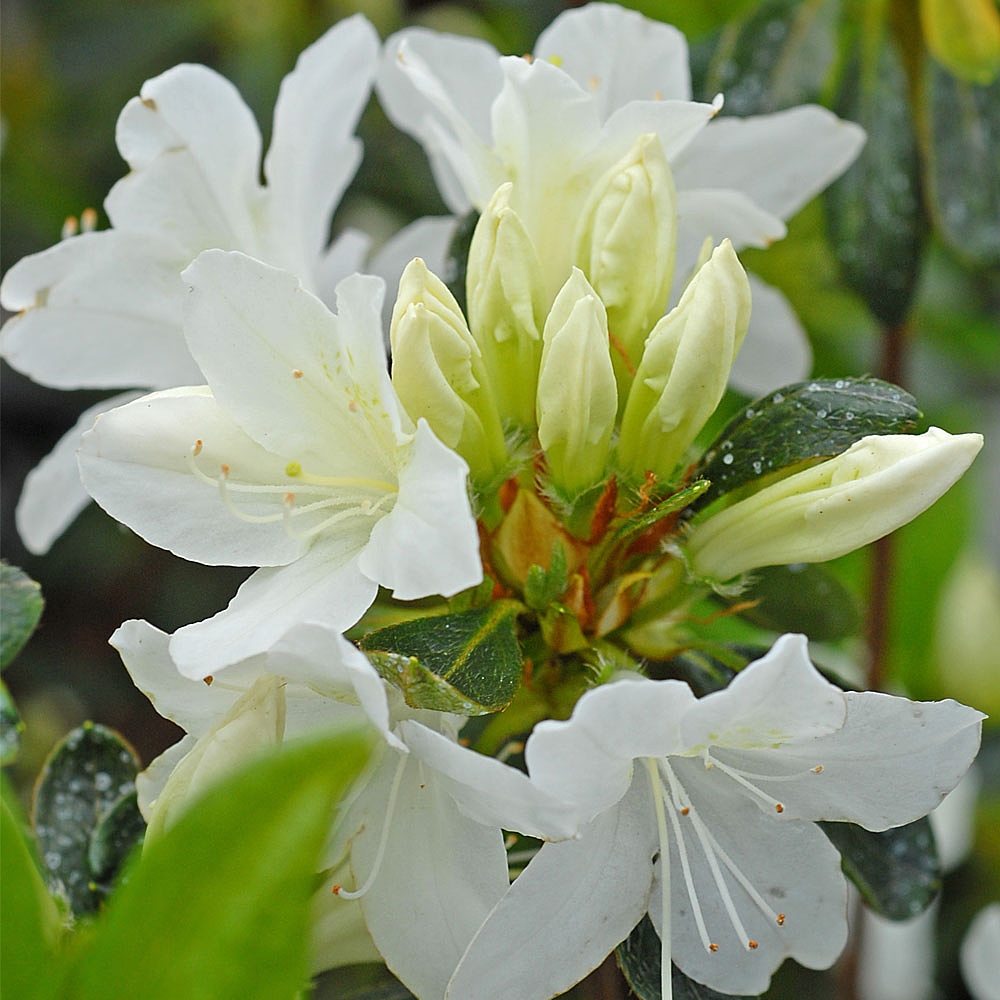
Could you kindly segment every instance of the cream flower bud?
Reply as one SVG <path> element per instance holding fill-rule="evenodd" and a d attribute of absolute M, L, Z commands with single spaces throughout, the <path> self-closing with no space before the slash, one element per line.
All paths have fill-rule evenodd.
<path fill-rule="evenodd" d="M 838 456 L 779 481 L 694 526 L 686 545 L 690 568 L 696 576 L 724 581 L 761 566 L 830 560 L 876 540 L 913 519 L 946 492 L 966 470 L 983 444 L 981 434 L 952 435 L 933 427 L 922 435 L 877 435 L 863 438 Z"/>
<path fill-rule="evenodd" d="M 273 675 L 267 675 L 258 679 L 250 688 L 214 726 L 199 737 L 192 748 L 177 764 L 160 793 L 149 806 L 147 840 L 164 832 L 202 794 L 213 785 L 233 772 L 255 752 L 280 744 L 284 736 L 286 705 L 283 678 Z"/>
<path fill-rule="evenodd" d="M 619 464 L 626 473 L 642 476 L 649 469 L 662 479 L 668 478 L 688 447 L 717 406 L 725 390 L 732 364 L 745 336 L 750 314 L 750 285 L 730 241 L 721 244 L 688 285 L 677 306 L 657 323 L 647 341 L 625 407 L 618 447 Z"/>
<path fill-rule="evenodd" d="M 542 280 L 542 270 L 536 249 L 517 213 L 510 206 L 512 184 L 506 183 L 498 189 L 477 224 L 470 247 L 467 269 L 467 300 L 470 329 L 481 350 L 494 384 L 497 404 L 501 416 L 525 428 L 534 429 L 534 407 L 541 346 L 541 333 L 547 306 Z"/>
<path fill-rule="evenodd" d="M 544 328 L 541 365 L 538 382 L 537 410 L 539 443 L 545 453 L 553 483 L 569 498 L 598 482 L 604 473 L 617 410 L 617 389 L 609 349 L 607 318 L 603 304 L 580 270 L 575 268 L 555 299 Z"/>
<path fill-rule="evenodd" d="M 456 300 L 441 280 L 428 270 L 424 262 L 417 257 L 404 269 L 391 321 L 390 336 L 393 361 L 392 384 L 413 421 L 424 417 L 438 438 L 468 461 L 473 480 L 489 480 L 508 463 L 502 427 L 480 348 L 472 337 Z"/>
<path fill-rule="evenodd" d="M 618 349 L 613 355 L 620 388 L 627 386 L 651 327 L 665 312 L 673 280 L 677 227 L 676 195 L 672 174 L 659 138 L 654 133 L 639 136 L 627 154 L 598 180 L 587 200 L 576 233 L 574 258 L 606 306 L 610 333 Z M 628 363 L 619 353 L 624 350 Z"/>

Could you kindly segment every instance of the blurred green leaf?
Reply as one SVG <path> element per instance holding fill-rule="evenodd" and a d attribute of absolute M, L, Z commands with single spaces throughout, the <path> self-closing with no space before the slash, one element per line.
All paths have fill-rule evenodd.
<path fill-rule="evenodd" d="M 14 762 L 18 755 L 20 748 L 20 739 L 24 726 L 13 700 L 4 682 L 0 679 L 0 765 L 5 766 Z"/>
<path fill-rule="evenodd" d="M 96 882 L 103 885 L 109 885 L 114 881 L 127 858 L 142 840 L 147 826 L 138 806 L 136 793 L 134 791 L 121 797 L 99 821 L 91 836 L 88 848 L 88 864 Z"/>
<path fill-rule="evenodd" d="M 522 606 L 514 602 L 498 601 L 482 608 L 405 622 L 368 633 L 358 642 L 384 678 L 401 689 L 408 705 L 468 715 L 483 714 L 499 711 L 510 703 L 520 683 L 524 659 L 516 635 L 516 618 Z"/>
<path fill-rule="evenodd" d="M 940 866 L 930 821 L 924 818 L 904 826 L 876 833 L 850 823 L 822 822 L 818 824 L 840 853 L 844 872 L 858 888 L 866 904 L 878 914 L 892 920 L 907 920 L 923 912 L 936 896 L 941 886 Z"/>
<path fill-rule="evenodd" d="M 674 25 L 691 39 L 708 33 L 736 18 L 759 3 L 761 0 L 701 0 L 697 3 L 693 3 L 688 0 L 632 0 L 626 5 L 652 18 Z"/>
<path fill-rule="evenodd" d="M 139 763 L 131 748 L 116 732 L 99 725 L 88 723 L 69 734 L 53 751 L 45 765 L 36 786 L 32 819 L 49 883 L 53 892 L 64 894 L 73 912 L 79 914 L 97 911 L 105 894 L 95 882 L 96 874 L 90 865 L 91 838 L 122 797 L 132 794 Z"/>
<path fill-rule="evenodd" d="M 162 836 L 148 845 L 112 899 L 89 944 L 81 949 L 62 988 L 64 1000 L 105 1000 L 109 997 L 141 997 L 145 1000 L 289 1000 L 307 980 L 310 900 L 315 888 L 315 871 L 337 807 L 368 759 L 371 743 L 367 735 L 347 733 L 290 746 L 254 763 L 212 789 Z"/>
<path fill-rule="evenodd" d="M 6 668 L 32 635 L 39 622 L 44 605 L 39 585 L 19 569 L 0 561 L 0 670 Z"/>
<path fill-rule="evenodd" d="M 455 298 L 463 313 L 467 315 L 466 281 L 469 252 L 474 232 L 479 219 L 479 213 L 472 210 L 458 220 L 458 221 L 447 251 L 442 279 Z"/>

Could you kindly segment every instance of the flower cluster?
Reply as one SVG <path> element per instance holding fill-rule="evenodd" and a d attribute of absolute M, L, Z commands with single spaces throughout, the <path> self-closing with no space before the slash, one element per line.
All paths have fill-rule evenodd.
<path fill-rule="evenodd" d="M 953 702 L 920 704 L 878 693 L 842 691 L 813 667 L 804 636 L 789 634 L 700 699 L 671 664 L 697 641 L 689 626 L 706 605 L 737 615 L 758 568 L 825 561 L 882 537 L 926 509 L 964 473 L 983 443 L 979 434 L 911 433 L 919 415 L 906 393 L 873 379 L 809 381 L 805 343 L 780 295 L 744 273 L 736 251 L 782 238 L 785 220 L 852 162 L 864 135 L 817 106 L 740 120 L 691 99 L 685 40 L 676 30 L 608 4 L 565 12 L 539 38 L 532 57 L 502 56 L 485 43 L 410 28 L 381 44 L 363 17 L 343 21 L 305 52 L 281 87 L 261 186 L 259 131 L 233 87 L 206 68 L 182 65 L 148 82 L 119 118 L 118 145 L 132 170 L 106 200 L 112 229 L 73 236 L 11 269 L 0 294 L 16 315 L 4 331 L 3 356 L 46 385 L 143 388 L 91 411 L 30 479 L 18 515 L 27 545 L 45 550 L 84 503 L 74 476 L 105 510 L 151 543 L 194 561 L 255 569 L 223 612 L 167 635 L 142 621 L 126 622 L 112 640 L 139 689 L 188 733 L 141 776 L 139 799 L 153 837 L 249 753 L 309 730 L 364 721 L 381 735 L 380 749 L 329 838 L 315 910 L 314 967 L 380 958 L 419 998 L 553 997 L 578 982 L 649 916 L 659 937 L 663 997 L 670 997 L 671 961 L 689 978 L 726 993 L 761 992 L 786 956 L 816 969 L 831 965 L 846 941 L 846 886 L 837 852 L 818 820 L 884 830 L 924 817 L 958 781 L 978 751 L 980 713 Z M 423 144 L 452 217 L 414 224 L 362 275 L 367 239 L 353 232 L 328 241 L 331 216 L 361 157 L 353 129 L 373 85 L 389 118 Z M 710 423 L 728 388 L 761 395 L 721 430 Z"/>

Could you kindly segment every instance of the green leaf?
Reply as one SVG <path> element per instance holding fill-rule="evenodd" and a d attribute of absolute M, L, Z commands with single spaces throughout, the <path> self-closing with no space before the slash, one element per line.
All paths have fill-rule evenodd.
<path fill-rule="evenodd" d="M 134 848 L 141 843 L 147 826 L 138 806 L 136 793 L 134 791 L 121 797 L 98 823 L 92 834 L 88 848 L 88 862 L 94 881 L 108 887 L 116 878 L 122 866 Z"/>
<path fill-rule="evenodd" d="M 874 833 L 850 823 L 822 822 L 818 824 L 841 854 L 843 871 L 858 888 L 866 904 L 878 914 L 892 920 L 907 920 L 921 913 L 930 905 L 940 889 L 941 873 L 933 832 L 928 818 L 924 818 L 907 825 L 882 832 Z"/>
<path fill-rule="evenodd" d="M 0 670 L 5 669 L 27 642 L 37 626 L 42 613 L 44 604 L 39 585 L 19 569 L 0 561 Z"/>
<path fill-rule="evenodd" d="M 754 606 L 740 612 L 741 616 L 759 626 L 777 632 L 802 632 L 815 641 L 826 641 L 856 634 L 862 625 L 862 616 L 858 602 L 848 589 L 821 564 L 797 564 L 788 566 L 777 566 L 754 570 L 752 584 L 732 602 L 758 601 Z"/>
<path fill-rule="evenodd" d="M 657 504 L 649 511 L 623 521 L 614 532 L 613 541 L 617 544 L 627 539 L 635 537 L 652 527 L 664 518 L 691 505 L 709 490 L 711 483 L 706 479 L 699 479 Z"/>
<path fill-rule="evenodd" d="M 315 979 L 313 984 L 315 1000 L 413 1000 L 413 994 L 383 965 L 372 963 L 344 966 L 329 970 Z"/>
<path fill-rule="evenodd" d="M 73 912 L 79 914 L 96 911 L 104 897 L 89 862 L 92 836 L 122 797 L 132 793 L 139 763 L 132 749 L 116 732 L 99 725 L 88 723 L 69 734 L 53 751 L 45 765 L 36 786 L 32 819 L 50 886 L 53 892 L 64 894 Z"/>
<path fill-rule="evenodd" d="M 0 894 L 0 922 L 4 930 L 0 937 L 0 995 L 11 998 L 30 997 L 39 1000 L 55 996 L 57 984 L 55 973 L 56 951 L 61 929 L 60 915 L 53 899 L 45 887 L 35 859 L 24 834 L 24 827 L 13 811 L 18 807 L 9 805 L 8 785 L 4 781 L 4 792 L 0 806 L 0 839 L 3 845 L 3 890 Z"/>
<path fill-rule="evenodd" d="M 868 139 L 857 160 L 825 193 L 829 234 L 847 283 L 862 297 L 873 314 L 884 326 L 894 326 L 905 320 L 917 282 L 926 227 L 922 213 L 918 150 L 908 101 L 904 98 L 910 87 L 896 46 L 886 37 L 875 51 L 869 65 L 856 56 L 847 68 L 834 109 L 842 117 L 860 124 L 866 129 Z"/>
<path fill-rule="evenodd" d="M 371 739 L 355 731 L 285 747 L 212 788 L 162 836 L 149 844 L 109 903 L 88 948 L 83 949 L 62 988 L 65 1000 L 105 1000 L 110 997 L 141 997 L 145 1000 L 290 1000 L 307 979 L 310 901 L 316 885 L 315 874 L 336 808 L 369 758 Z"/>
<path fill-rule="evenodd" d="M 939 67 L 933 66 L 929 72 L 929 98 L 930 139 L 928 188 L 931 214 L 944 240 L 964 259 L 980 267 L 996 267 L 1000 262 L 1000 177 L 997 165 L 1000 160 L 1000 79 L 988 87 L 977 87 L 963 83 Z"/>
<path fill-rule="evenodd" d="M 561 543 L 556 541 L 553 546 L 549 567 L 547 570 L 536 564 L 529 567 L 525 583 L 524 592 L 525 603 L 534 610 L 542 612 L 565 591 L 568 581 L 567 564 L 565 551 Z"/>
<path fill-rule="evenodd" d="M 921 415 L 912 396 L 892 384 L 873 378 L 821 379 L 791 385 L 753 402 L 731 420 L 703 456 L 694 474 L 711 481 L 711 486 L 698 503 L 704 505 L 751 482 L 803 463 L 833 457 L 867 435 L 910 432 Z"/>
<path fill-rule="evenodd" d="M 474 232 L 479 219 L 479 213 L 473 209 L 459 219 L 448 247 L 444 265 L 444 273 L 440 276 L 457 301 L 463 313 L 467 315 L 466 284 L 468 257 Z"/>
<path fill-rule="evenodd" d="M 5 766 L 15 761 L 20 749 L 20 736 L 24 726 L 13 700 L 4 682 L 0 679 L 0 765 Z"/>
<path fill-rule="evenodd" d="M 725 24 L 760 2 L 760 0 L 701 0 L 697 3 L 693 3 L 689 0 L 633 0 L 627 5 L 649 17 L 677 26 L 689 39 L 704 35 Z"/>
<path fill-rule="evenodd" d="M 513 601 L 498 601 L 482 608 L 405 622 L 368 633 L 358 642 L 383 678 L 402 689 L 407 705 L 474 716 L 499 711 L 508 705 L 516 692 L 522 675 L 523 659 L 516 632 L 516 619 L 522 606 Z"/>
<path fill-rule="evenodd" d="M 616 959 L 630 987 L 641 1000 L 661 1000 L 662 995 L 660 982 L 661 966 L 661 940 L 647 914 L 633 930 L 627 939 L 616 948 Z M 672 963 L 671 976 L 673 1000 L 741 1000 L 729 994 L 722 994 L 689 978 Z"/>

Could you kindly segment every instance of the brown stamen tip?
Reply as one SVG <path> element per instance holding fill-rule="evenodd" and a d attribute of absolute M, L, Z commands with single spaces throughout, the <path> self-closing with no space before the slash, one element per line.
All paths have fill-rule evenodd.
<path fill-rule="evenodd" d="M 213 683 L 214 679 L 213 675 L 208 675 L 203 678 L 203 682 L 209 687 Z"/>
<path fill-rule="evenodd" d="M 710 951 L 715 952 L 719 951 L 719 946 L 715 943 L 711 943 L 709 946 Z"/>
<path fill-rule="evenodd" d="M 784 806 L 780 803 L 776 803 L 775 805 L 775 809 L 777 813 L 783 813 L 784 811 Z"/>
<path fill-rule="evenodd" d="M 192 452 L 194 456 L 198 456 L 201 452 L 203 448 L 203 443 L 202 439 L 198 439 L 193 447 Z"/>
<path fill-rule="evenodd" d="M 759 945 L 757 941 L 753 940 L 748 940 L 748 947 L 753 950 L 757 949 Z"/>
<path fill-rule="evenodd" d="M 222 464 L 220 467 L 222 475 L 228 478 L 231 470 L 229 464 Z"/>
<path fill-rule="evenodd" d="M 338 884 L 334 884 L 332 887 L 332 893 L 335 895 L 339 895 L 342 889 L 342 885 Z"/>
<path fill-rule="evenodd" d="M 685 807 L 680 810 L 682 815 L 686 816 L 688 815 L 690 811 L 690 807 Z"/>
<path fill-rule="evenodd" d="M 299 379 L 303 377 L 303 371 L 300 369 L 293 369 L 292 374 L 293 378 Z"/>
<path fill-rule="evenodd" d="M 823 770 L 823 765 L 818 765 L 812 769 L 813 773 L 821 773 Z"/>
<path fill-rule="evenodd" d="M 786 916 L 784 913 L 778 913 L 776 920 L 778 925 L 783 926 L 785 922 Z"/>

